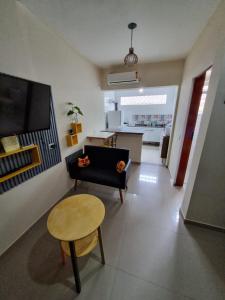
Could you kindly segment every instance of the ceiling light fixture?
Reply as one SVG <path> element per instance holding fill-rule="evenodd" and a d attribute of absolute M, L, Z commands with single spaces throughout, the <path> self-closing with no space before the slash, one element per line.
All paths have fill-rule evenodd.
<path fill-rule="evenodd" d="M 129 22 L 128 27 L 131 31 L 131 47 L 129 49 L 129 53 L 125 56 L 124 61 L 125 65 L 133 65 L 138 63 L 138 57 L 134 52 L 134 48 L 132 46 L 133 35 L 133 31 L 137 26 L 137 24 L 135 23 L 130 23 Z"/>

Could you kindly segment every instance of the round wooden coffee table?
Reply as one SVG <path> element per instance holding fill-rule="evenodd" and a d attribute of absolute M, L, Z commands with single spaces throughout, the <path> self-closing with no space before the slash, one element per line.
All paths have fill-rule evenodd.
<path fill-rule="evenodd" d="M 49 233 L 56 239 L 62 241 L 61 243 L 63 250 L 66 254 L 71 256 L 71 260 L 73 269 L 77 292 L 80 293 L 81 287 L 79 272 L 77 261 L 77 257 L 84 256 L 94 249 L 99 241 L 102 263 L 105 264 L 105 262 L 101 231 L 100 226 L 104 219 L 105 213 L 105 208 L 101 200 L 93 195 L 85 194 L 81 194 L 66 198 L 57 204 L 51 211 L 48 217 L 47 226 Z"/>

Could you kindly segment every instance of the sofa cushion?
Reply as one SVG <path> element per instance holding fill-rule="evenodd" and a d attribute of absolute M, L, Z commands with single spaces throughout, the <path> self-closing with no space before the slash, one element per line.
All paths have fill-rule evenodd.
<path fill-rule="evenodd" d="M 86 168 L 81 168 L 80 167 L 79 172 L 76 172 L 75 177 L 80 180 L 87 181 L 95 183 L 99 183 L 105 185 L 116 187 L 120 187 L 121 185 L 121 177 L 119 173 L 114 169 L 113 170 L 104 168 L 96 168 L 91 165 Z"/>
<path fill-rule="evenodd" d="M 78 167 L 82 168 L 87 167 L 90 165 L 90 161 L 88 156 L 83 157 L 85 158 L 80 157 L 78 158 L 78 162 L 77 163 Z"/>
<path fill-rule="evenodd" d="M 112 148 L 95 146 L 91 145 L 85 145 L 84 150 L 85 155 L 88 155 L 89 158 L 94 167 L 101 168 L 116 169 L 117 162 L 122 160 L 126 163 L 128 162 L 129 158 L 129 150 L 125 149 Z"/>
<path fill-rule="evenodd" d="M 126 163 L 123 161 L 119 161 L 116 166 L 116 170 L 118 173 L 122 173 L 122 172 L 125 168 L 126 167 Z"/>

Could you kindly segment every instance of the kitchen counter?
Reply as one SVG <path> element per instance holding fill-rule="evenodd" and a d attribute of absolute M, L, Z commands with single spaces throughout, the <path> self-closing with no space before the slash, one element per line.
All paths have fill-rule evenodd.
<path fill-rule="evenodd" d="M 100 131 L 102 132 L 98 132 L 87 136 L 88 139 L 107 139 L 113 136 L 115 133 L 111 131 L 110 132 Z"/>
<path fill-rule="evenodd" d="M 134 127 L 123 127 L 119 128 L 112 128 L 106 129 L 103 131 L 108 132 L 122 133 L 129 134 L 138 134 L 142 135 L 144 134 L 144 130 Z"/>
<path fill-rule="evenodd" d="M 96 132 L 87 136 L 87 140 L 86 144 L 99 146 L 112 145 L 112 139 L 115 134 L 114 132 L 105 132 L 99 131 L 101 132 Z"/>
<path fill-rule="evenodd" d="M 158 126 L 146 125 L 138 125 L 130 126 L 130 124 L 127 128 L 132 131 L 135 130 L 144 132 L 143 138 L 143 142 L 146 143 L 157 145 L 159 145 L 161 138 L 165 130 L 165 127 L 157 125 Z"/>
<path fill-rule="evenodd" d="M 126 127 L 133 128 L 165 128 L 166 125 L 135 125 L 131 126 L 133 125 L 129 125 Z"/>
<path fill-rule="evenodd" d="M 129 155 L 132 162 L 140 163 L 141 161 L 141 156 L 142 146 L 144 131 L 139 128 L 119 127 L 115 128 L 111 128 L 103 130 L 107 132 L 112 132 L 116 134 L 117 138 L 116 139 L 116 146 L 117 148 L 121 148 L 128 149 L 129 151 Z"/>

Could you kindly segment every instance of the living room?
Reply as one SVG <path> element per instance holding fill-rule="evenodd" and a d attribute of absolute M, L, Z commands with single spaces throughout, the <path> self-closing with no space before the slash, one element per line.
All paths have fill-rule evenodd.
<path fill-rule="evenodd" d="M 95 1 L 86 3 L 67 1 L 0 0 L 0 73 L 47 85 L 51 87 L 60 157 L 56 164 L 20 183 L 14 178 L 11 185 L 0 196 L 0 272 L 1 276 L 0 299 L 54 299 L 75 298 L 77 294 L 70 259 L 62 266 L 57 242 L 48 233 L 46 222 L 51 209 L 63 198 L 75 194 L 93 194 L 104 202 L 107 217 L 102 225 L 103 243 L 106 263 L 103 267 L 98 260 L 101 256 L 98 248 L 88 260 L 85 256 L 79 262 L 82 289 L 79 298 L 85 299 L 225 299 L 224 273 L 224 231 L 224 211 L 224 162 L 223 150 L 225 145 L 224 130 L 224 81 L 225 1 L 169 1 L 116 1 Z M 74 193 L 74 180 L 70 178 L 65 158 L 81 149 L 87 142 L 87 136 L 93 132 L 101 132 L 105 127 L 104 101 L 103 92 L 112 89 L 107 84 L 107 74 L 134 70 L 124 65 L 123 60 L 130 46 L 130 31 L 126 26 L 131 22 L 137 22 L 137 27 L 133 33 L 133 46 L 139 59 L 137 66 L 141 82 L 132 87 L 179 86 L 177 104 L 175 111 L 176 119 L 172 133 L 173 138 L 168 155 L 168 168 L 146 164 L 132 164 L 131 175 L 123 192 L 123 205 L 118 188 L 106 187 L 93 183 L 79 182 Z M 193 79 L 213 65 L 206 102 L 192 157 L 188 164 L 188 175 L 182 188 L 174 187 L 180 160 L 192 92 Z M 66 105 L 70 101 L 81 109 L 83 116 L 78 116 L 83 129 L 78 135 L 78 144 L 69 148 L 66 138 L 71 122 L 66 113 Z M 156 55 L 165 46 L 167 51 L 174 54 L 163 60 Z M 142 31 L 149 32 L 153 34 L 148 41 Z M 165 24 L 159 21 L 162 13 L 165 17 Z M 99 30 L 105 27 L 105 40 Z M 115 89 L 131 88 L 126 84 Z M 156 54 L 150 49 L 157 44 Z M 146 52 L 152 54 L 144 60 Z M 202 229 L 196 225 L 209 226 Z M 180 55 L 176 52 L 179 47 Z"/>

